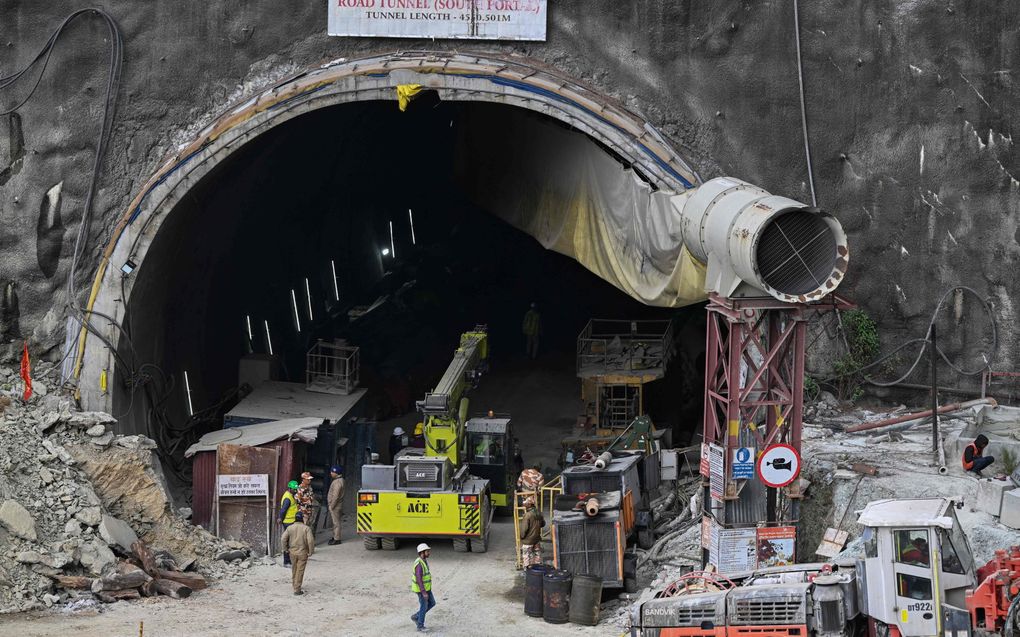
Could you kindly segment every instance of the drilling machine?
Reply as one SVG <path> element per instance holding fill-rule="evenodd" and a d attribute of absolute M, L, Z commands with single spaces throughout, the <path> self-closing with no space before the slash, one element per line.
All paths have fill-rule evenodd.
<path fill-rule="evenodd" d="M 1020 609 L 1020 547 L 997 552 L 995 558 L 979 569 L 974 568 L 970 546 L 955 513 L 956 503 L 945 498 L 882 500 L 869 503 L 860 515 L 865 556 L 854 563 L 803 564 L 759 570 L 731 580 L 712 573 L 689 574 L 658 593 L 655 598 L 635 604 L 631 610 L 631 637 L 724 637 L 781 635 L 789 637 L 895 637 L 970 636 L 978 631 L 1011 635 Z"/>

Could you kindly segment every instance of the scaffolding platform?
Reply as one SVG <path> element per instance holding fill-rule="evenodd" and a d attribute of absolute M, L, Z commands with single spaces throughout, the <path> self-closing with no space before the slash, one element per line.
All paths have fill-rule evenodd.
<path fill-rule="evenodd" d="M 673 334 L 671 320 L 642 321 L 591 319 L 577 339 L 577 376 L 583 379 L 598 379 L 605 384 L 641 384 L 662 378 L 673 355 Z"/>
<path fill-rule="evenodd" d="M 360 383 L 360 352 L 358 347 L 349 346 L 342 342 L 332 343 L 320 340 L 306 353 L 306 389 L 311 392 L 345 395 L 351 394 Z"/>

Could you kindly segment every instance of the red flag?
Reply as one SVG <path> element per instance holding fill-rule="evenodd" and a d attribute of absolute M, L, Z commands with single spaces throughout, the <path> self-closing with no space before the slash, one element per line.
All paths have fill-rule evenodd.
<path fill-rule="evenodd" d="M 31 398 L 32 393 L 31 369 L 27 341 L 24 345 L 23 354 L 21 362 L 21 376 L 25 383 L 24 393 L 23 397 L 26 402 Z"/>

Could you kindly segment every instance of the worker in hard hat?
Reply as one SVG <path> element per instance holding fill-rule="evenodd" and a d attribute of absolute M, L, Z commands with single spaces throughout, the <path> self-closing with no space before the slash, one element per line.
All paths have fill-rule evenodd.
<path fill-rule="evenodd" d="M 317 504 L 311 482 L 314 476 L 309 472 L 303 472 L 301 475 L 301 483 L 296 494 L 296 498 L 301 512 L 303 513 L 306 524 L 314 528 L 314 510 Z"/>
<path fill-rule="evenodd" d="M 524 501 L 525 513 L 520 525 L 521 557 L 524 570 L 530 566 L 542 564 L 541 543 L 541 531 L 545 523 L 543 518 L 536 508 L 536 502 L 534 496 L 528 496 Z"/>
<path fill-rule="evenodd" d="M 330 471 L 331 482 L 327 495 L 327 504 L 333 526 L 333 533 L 332 537 L 328 542 L 329 545 L 341 544 L 341 539 L 342 519 L 343 515 L 342 510 L 345 491 L 345 481 L 343 475 L 343 468 L 338 465 L 333 465 Z"/>
<path fill-rule="evenodd" d="M 425 632 L 425 614 L 434 607 L 436 603 L 432 590 L 432 578 L 427 560 L 431 552 L 430 546 L 421 542 L 417 547 L 418 556 L 414 563 L 414 569 L 411 587 L 412 592 L 416 594 L 419 604 L 419 611 L 412 615 L 411 619 L 416 625 L 418 632 Z"/>
<path fill-rule="evenodd" d="M 289 553 L 293 562 L 292 567 L 292 585 L 294 595 L 304 595 L 302 587 L 304 574 L 308 558 L 314 553 L 315 545 L 315 539 L 311 530 L 304 522 L 303 514 L 298 510 L 295 522 L 288 527 L 281 538 L 281 546 L 285 554 Z"/>
<path fill-rule="evenodd" d="M 414 435 L 409 446 L 416 448 L 420 448 L 424 449 L 426 445 L 424 437 L 424 425 L 420 422 L 416 424 L 414 431 Z"/>
<path fill-rule="evenodd" d="M 523 318 L 522 327 L 522 331 L 525 337 L 526 345 L 526 355 L 531 359 L 537 358 L 539 342 L 539 338 L 542 333 L 542 328 L 541 317 L 537 309 L 537 304 L 533 302 Z"/>
<path fill-rule="evenodd" d="M 400 426 L 394 427 L 394 429 L 389 441 L 388 447 L 390 459 L 390 464 L 394 464 L 397 453 L 404 448 L 408 446 L 409 440 L 404 430 Z"/>
<path fill-rule="evenodd" d="M 284 531 L 296 521 L 296 516 L 300 510 L 295 495 L 299 488 L 299 484 L 296 480 L 292 480 L 287 483 L 287 488 L 281 498 L 281 506 L 278 517 L 279 521 L 283 527 Z M 283 550 L 283 562 L 284 566 L 289 566 L 291 562 L 289 551 Z"/>
<path fill-rule="evenodd" d="M 962 461 L 963 467 L 965 471 L 972 472 L 980 477 L 983 476 L 982 471 L 994 462 L 994 457 L 990 456 L 984 456 L 983 453 L 989 442 L 987 438 L 984 434 L 979 434 L 972 444 L 967 445 L 964 451 Z"/>

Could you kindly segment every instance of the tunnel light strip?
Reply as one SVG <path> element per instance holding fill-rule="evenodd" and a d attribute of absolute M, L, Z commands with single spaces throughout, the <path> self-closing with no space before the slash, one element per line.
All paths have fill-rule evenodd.
<path fill-rule="evenodd" d="M 270 333 L 269 323 L 265 319 L 264 324 L 266 338 L 267 350 L 269 355 L 271 356 L 273 355 L 273 351 Z"/>
<path fill-rule="evenodd" d="M 192 416 L 194 414 L 193 409 L 190 384 L 188 373 L 185 369 L 184 374 L 184 378 L 186 391 L 188 411 L 189 416 Z"/>
<path fill-rule="evenodd" d="M 295 290 L 291 289 L 290 293 L 292 302 L 292 307 L 296 330 L 300 333 L 301 328 Z"/>
<path fill-rule="evenodd" d="M 338 285 L 338 281 L 335 266 L 335 262 L 331 260 L 331 267 L 333 278 L 333 284 L 335 296 L 335 300 L 338 301 L 340 300 Z"/>
<path fill-rule="evenodd" d="M 309 317 L 309 322 L 314 320 L 313 314 L 312 303 L 309 280 L 308 277 L 304 279 L 306 293 L 308 313 Z"/>
<path fill-rule="evenodd" d="M 249 342 L 253 342 L 253 335 L 250 317 L 249 314 L 245 316 L 247 332 Z"/>
<path fill-rule="evenodd" d="M 390 255 L 395 259 L 396 254 L 395 253 L 395 245 L 394 236 L 393 223 L 391 220 L 389 223 L 389 227 L 391 246 Z"/>
<path fill-rule="evenodd" d="M 416 245 L 416 241 L 414 229 L 413 214 L 412 209 L 408 209 L 410 229 L 411 233 L 412 245 Z"/>

